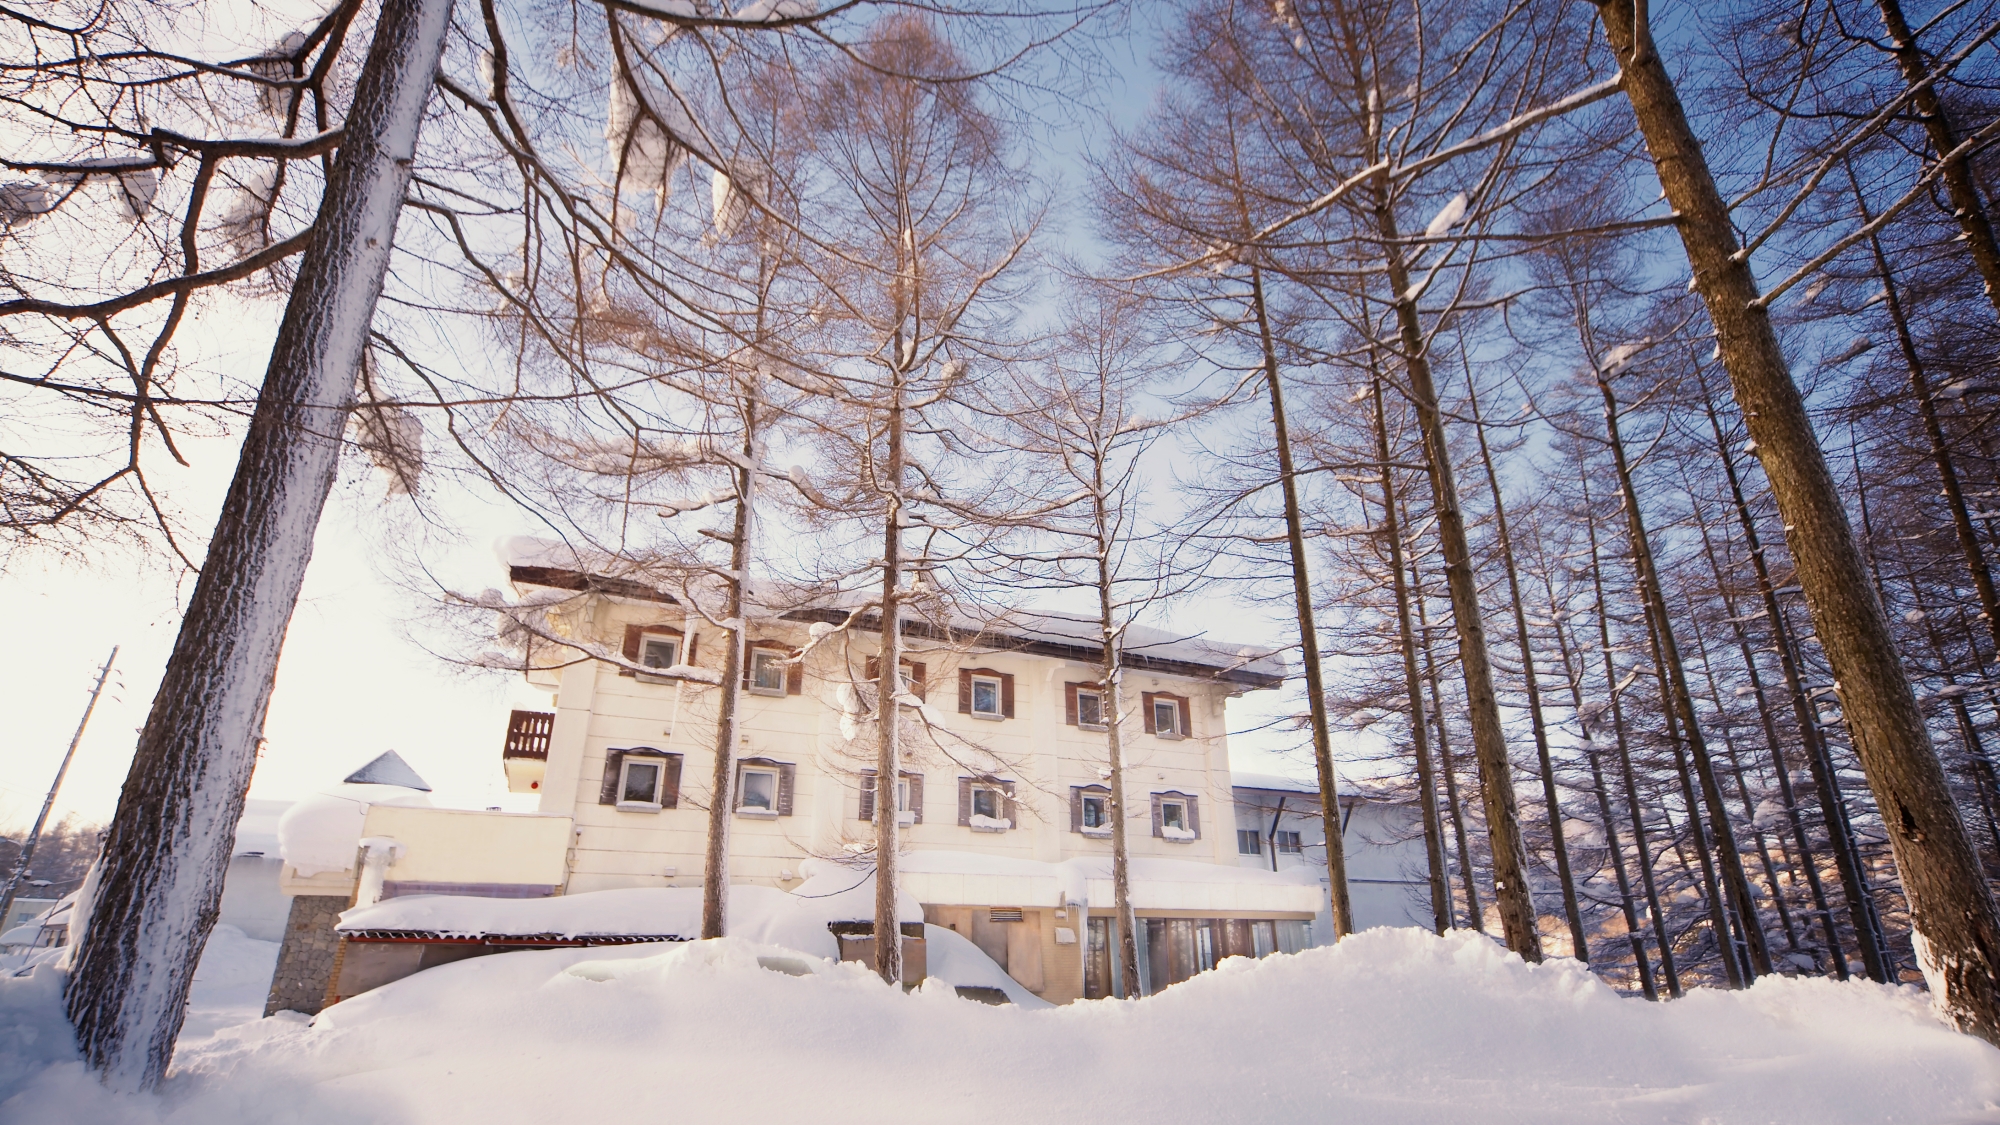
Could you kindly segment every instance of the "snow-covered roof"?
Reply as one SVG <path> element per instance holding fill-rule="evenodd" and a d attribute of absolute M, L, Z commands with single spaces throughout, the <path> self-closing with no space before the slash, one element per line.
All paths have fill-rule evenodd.
<path fill-rule="evenodd" d="M 945 639 L 986 649 L 1021 651 L 1091 662 L 1102 646 L 1096 617 L 1042 611 L 1012 610 L 984 617 L 960 611 L 922 616 L 914 610 L 903 626 L 907 634 Z M 1125 628 L 1124 649 L 1127 666 L 1135 670 L 1215 678 L 1252 688 L 1277 688 L 1286 675 L 1286 664 L 1274 649 L 1134 624 Z M 677 604 L 676 597 L 645 582 L 642 576 L 619 576 L 609 561 L 587 557 L 565 544 L 531 537 L 513 537 L 496 543 L 496 550 L 515 584 L 591 592 Z M 795 597 L 771 589 L 751 592 L 764 616 L 812 622 L 840 623 L 874 595 L 866 591 L 819 592 Z M 866 630 L 880 627 L 873 615 L 863 614 L 855 623 Z"/>
<path fill-rule="evenodd" d="M 514 899 L 420 894 L 393 898 L 343 912 L 336 928 L 343 933 L 393 933 L 462 939 L 539 938 L 562 940 L 645 937 L 693 940 L 700 936 L 701 896 L 700 888 L 628 888 L 533 899 Z M 807 880 L 793 892 L 747 885 L 729 888 L 728 924 L 731 934 L 808 951 L 834 950 L 827 923 L 867 919 L 873 911 L 873 869 L 853 870 L 827 861 L 807 859 L 800 864 Z M 899 920 L 920 923 L 924 915 L 917 901 L 904 894 L 899 905 Z"/>
<path fill-rule="evenodd" d="M 372 784 L 393 785 L 430 793 L 431 787 L 394 750 L 388 750 L 344 778 L 344 782 L 350 784 Z"/>

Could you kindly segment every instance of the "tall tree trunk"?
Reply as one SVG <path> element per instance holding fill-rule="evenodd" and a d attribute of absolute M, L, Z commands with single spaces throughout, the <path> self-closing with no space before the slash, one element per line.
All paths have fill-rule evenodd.
<path fill-rule="evenodd" d="M 1632 473 L 1622 439 L 1618 401 L 1611 384 L 1611 375 L 1597 360 L 1586 315 L 1582 322 L 1584 342 L 1590 352 L 1603 405 L 1607 437 L 1619 485 L 1641 594 L 1647 605 L 1670 731 L 1679 725 L 1694 766 L 1721 864 L 1721 878 L 1739 926 L 1745 957 L 1732 975 L 1732 983 L 1748 984 L 1755 974 L 1772 972 L 1767 946 L 1738 847 L 1693 700 Z M 1694 837 L 1701 852 L 1705 879 L 1709 868 L 1709 850 L 1701 844 L 1703 833 L 1700 817 L 1691 805 L 1689 815 Z M 1718 930 L 1718 940 L 1728 944 L 1728 930 Z"/>
<path fill-rule="evenodd" d="M 1882 282 L 1885 308 L 1889 315 L 1898 348 L 1906 366 L 1931 453 L 1967 571 L 1972 580 L 1995 652 L 2000 654 L 2000 595 L 1984 554 L 1941 423 L 1934 395 L 1912 334 L 1894 273 L 1879 237 L 1871 236 L 1868 241 L 1878 278 Z M 1844 162 L 1857 205 L 1865 221 L 1871 218 L 1866 200 L 1850 162 Z M 1981 213 L 1978 224 L 1990 242 L 1992 234 Z M 1993 279 L 1988 280 L 1989 294 L 2000 297 L 1992 288 Z M 1894 8 L 1892 0 L 1884 0 L 1884 8 Z"/>
<path fill-rule="evenodd" d="M 156 1087 L 169 1063 L 196 965 L 215 919 L 286 629 L 312 552 L 314 533 L 337 472 L 341 442 L 417 146 L 418 133 L 448 25 L 451 0 L 384 0 L 315 224 L 275 340 L 273 353 L 203 568 L 138 745 L 105 845 L 97 895 L 66 992 L 66 1007 L 83 1054 L 113 1089 L 132 1091 Z"/>
<path fill-rule="evenodd" d="M 1332 755 L 1316 620 L 1314 614 L 1295 469 L 1289 437 L 1278 358 L 1270 323 L 1261 269 L 1252 266 L 1250 274 L 1252 312 L 1257 322 L 1274 432 L 1284 506 L 1296 618 L 1298 624 L 1326 842 L 1331 910 L 1337 939 L 1354 932 L 1351 902 L 1345 870 L 1343 824 L 1337 792 L 1337 774 Z"/>
<path fill-rule="evenodd" d="M 1427 877 L 1435 932 L 1441 934 L 1451 927 L 1451 908 L 1443 856 L 1443 843 L 1436 790 L 1428 743 L 1428 724 L 1416 654 L 1416 640 L 1411 615 L 1408 576 L 1405 568 L 1401 526 L 1386 419 L 1386 408 L 1381 381 L 1378 375 L 1370 380 L 1377 451 L 1381 471 L 1384 512 L 1382 534 L 1388 546 L 1399 629 L 1399 640 L 1417 771 L 1426 847 Z"/>
<path fill-rule="evenodd" d="M 881 635 L 877 684 L 878 749 L 875 784 L 876 884 L 874 930 L 876 941 L 876 970 L 886 983 L 901 983 L 903 970 L 898 912 L 899 811 L 897 796 L 900 773 L 900 698 L 903 693 L 901 671 L 903 510 L 906 373 L 902 366 L 906 352 L 900 331 L 895 337 L 896 366 L 891 375 L 882 488 L 885 502 L 881 598 Z"/>
<path fill-rule="evenodd" d="M 749 657 L 746 595 L 749 568 L 754 557 L 756 470 L 759 459 L 759 397 L 754 383 L 745 400 L 742 460 L 735 468 L 737 496 L 730 542 L 731 563 L 726 602 L 727 642 L 720 689 L 704 866 L 701 935 L 705 940 L 725 936 L 729 878 L 730 830 L 734 819 L 735 779 L 743 683 Z M 754 381 L 759 377 L 753 370 L 743 377 Z"/>
<path fill-rule="evenodd" d="M 1440 762 L 1445 781 L 1447 808 L 1452 824 L 1460 871 L 1460 878 L 1467 903 L 1469 924 L 1477 931 L 1485 933 L 1483 909 L 1477 890 L 1475 867 L 1464 822 L 1463 808 L 1458 786 L 1458 770 L 1451 751 L 1436 659 L 1427 618 L 1427 603 L 1416 558 L 1409 561 L 1412 598 L 1416 609 L 1418 635 L 1423 649 L 1425 672 L 1432 700 L 1431 713 L 1435 719 Z"/>
<path fill-rule="evenodd" d="M 1479 451 L 1491 494 L 1503 567 L 1506 575 L 1518 647 L 1522 662 L 1524 691 L 1536 747 L 1553 851 L 1575 958 L 1588 962 L 1588 945 L 1581 918 L 1563 826 L 1563 820 L 1526 616 L 1520 592 L 1516 562 L 1502 493 L 1478 401 L 1475 379 L 1469 361 L 1466 365 L 1468 399 Z"/>
<path fill-rule="evenodd" d="M 1653 159 L 1714 328 L 1719 351 L 1778 504 L 1815 630 L 1830 663 L 1857 752 L 1883 817 L 1911 914 L 1919 960 L 1939 1013 L 1963 1031 L 2000 1044 L 2000 919 L 1903 666 L 1883 607 L 1870 588 L 1864 559 L 1850 528 L 1838 485 L 1830 472 L 1733 226 L 1657 48 L 1633 61 L 1633 0 L 1605 0 L 1598 9 L 1609 41 L 1624 67 L 1624 87 Z"/>
<path fill-rule="evenodd" d="M 1649 644 L 1661 696 L 1660 702 L 1667 729 L 1667 738 L 1672 748 L 1688 824 L 1689 836 L 1698 860 L 1703 895 L 1727 981 L 1731 988 L 1740 988 L 1749 983 L 1747 970 L 1729 920 L 1729 912 L 1721 893 L 1708 840 L 1704 829 L 1701 810 L 1702 801 L 1690 772 L 1688 755 L 1670 677 L 1665 670 L 1656 610 L 1650 599 L 1646 599 L 1644 615 Z"/>
<path fill-rule="evenodd" d="M 1766 836 L 1756 825 L 1756 804 L 1752 799 L 1734 741 L 1732 727 L 1708 652 L 1699 614 L 1691 605 L 1687 616 L 1698 662 L 1709 687 L 1711 700 L 1716 712 L 1717 729 L 1722 741 L 1724 761 L 1737 785 L 1739 798 L 1764 872 L 1769 893 L 1786 936 L 1788 950 L 1799 950 L 1799 940 L 1774 866 Z M 1706 526 L 1700 530 L 1706 539 Z"/>
<path fill-rule="evenodd" d="M 1703 379 L 1702 391 L 1717 444 L 1717 455 L 1724 470 L 1766 615 L 1771 624 L 1773 639 L 1804 750 L 1822 810 L 1822 815 L 1865 970 L 1870 978 L 1887 984 L 1891 976 L 1885 939 L 1848 814 L 1800 668 L 1788 619 L 1776 595 L 1755 519 L 1748 506 L 1730 448 Z M 1836 975 L 1845 980 L 1848 974 L 1844 953 L 1836 940 L 1831 947 L 1839 961 Z"/>
<path fill-rule="evenodd" d="M 1877 0 L 1890 43 L 1890 50 L 1906 82 L 1915 89 L 1912 101 L 1930 144 L 1940 159 L 1953 152 L 1960 142 L 1934 83 L 1921 85 L 1930 67 L 1905 18 L 1898 0 Z M 2000 249 L 1982 197 L 1975 183 L 1969 158 L 1959 157 L 1945 162 L 1941 172 L 1956 219 L 1990 302 L 2000 312 Z"/>
<path fill-rule="evenodd" d="M 1545 571 L 1553 633 L 1566 680 L 1569 685 L 1573 709 L 1585 740 L 1584 750 L 1590 769 L 1608 856 L 1618 888 L 1630 946 L 1644 996 L 1650 1000 L 1658 1000 L 1658 990 L 1648 957 L 1629 876 L 1625 866 L 1615 818 L 1603 774 L 1597 737 L 1586 704 L 1579 661 L 1573 658 L 1563 620 L 1563 609 L 1555 595 L 1553 583 Z"/>
<path fill-rule="evenodd" d="M 1622 691 L 1614 662 L 1608 603 L 1605 593 L 1595 511 L 1590 500 L 1587 470 L 1582 479 L 1584 516 L 1589 542 L 1592 580 L 1599 628 L 1599 643 L 1628 813 L 1633 824 L 1636 852 L 1654 934 L 1669 995 L 1678 999 L 1683 993 L 1672 945 L 1667 935 L 1644 818 L 1644 807 L 1639 797 L 1621 701 Z"/>
<path fill-rule="evenodd" d="M 1105 501 L 1107 492 L 1102 455 L 1094 462 L 1094 526 L 1105 699 L 1108 708 L 1106 738 L 1109 776 L 1114 907 L 1119 955 L 1121 996 L 1132 999 L 1141 995 L 1136 934 L 1137 924 L 1131 893 L 1125 772 L 1122 739 L 1122 626 L 1116 619 L 1113 592 L 1115 578 L 1112 559 L 1116 536 Z"/>
<path fill-rule="evenodd" d="M 1374 208 L 1385 274 L 1393 299 L 1410 400 L 1418 416 L 1456 634 L 1492 858 L 1496 902 L 1506 946 L 1532 963 L 1543 957 L 1509 757 L 1495 692 L 1473 558 L 1469 547 L 1439 401 L 1394 216 L 1386 173 L 1378 183 Z"/>
<path fill-rule="evenodd" d="M 1823 939 L 1838 978 L 1844 980 L 1849 976 L 1838 933 L 1805 828 L 1760 671 L 1717 552 L 1704 521 L 1700 526 L 1705 552 L 1733 632 L 1734 639 L 1752 689 L 1752 695 L 1763 729 L 1797 854 L 1790 866 L 1794 874 L 1802 867 L 1821 928 Z M 1709 418 L 1714 426 L 1721 455 L 1727 458 L 1727 450 L 1712 405 L 1708 405 Z M 1775 896 L 1778 888 L 1774 878 L 1772 885 Z"/>

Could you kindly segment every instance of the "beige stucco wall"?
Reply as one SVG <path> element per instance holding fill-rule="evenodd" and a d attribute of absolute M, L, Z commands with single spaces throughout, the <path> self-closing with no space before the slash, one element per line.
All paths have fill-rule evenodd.
<path fill-rule="evenodd" d="M 570 817 L 387 805 L 376 805 L 367 810 L 363 837 L 388 837 L 404 848 L 384 876 L 389 881 L 559 886 L 563 883 L 571 828 Z"/>
<path fill-rule="evenodd" d="M 574 817 L 579 832 L 569 884 L 571 892 L 629 886 L 694 885 L 699 879 L 713 764 L 716 688 L 641 681 L 588 662 L 565 669 L 554 699 L 557 711 L 540 807 L 544 812 Z M 908 657 L 927 664 L 927 700 L 949 734 L 991 751 L 995 775 L 1015 781 L 1018 825 L 1008 832 L 978 832 L 957 824 L 957 782 L 970 771 L 951 759 L 983 760 L 980 750 L 958 743 L 950 756 L 911 738 L 904 768 L 924 774 L 924 820 L 903 831 L 906 849 L 958 850 L 1050 862 L 1081 855 L 1110 855 L 1110 841 L 1069 832 L 1069 787 L 1100 783 L 1106 735 L 1064 724 L 1064 683 L 1091 679 L 1092 667 L 1042 656 L 926 650 L 919 642 Z M 865 634 L 845 644 L 822 644 L 806 660 L 803 695 L 771 697 L 745 693 L 739 757 L 766 757 L 796 765 L 794 816 L 774 818 L 735 817 L 732 822 L 732 879 L 782 887 L 797 885 L 799 860 L 872 843 L 873 826 L 859 819 L 859 771 L 872 767 L 872 740 L 850 745 L 841 735 L 838 688 L 861 674 L 875 638 Z M 1132 853 L 1236 866 L 1233 817 L 1223 716 L 1227 684 L 1128 672 L 1125 735 Z M 642 745 L 683 756 L 679 808 L 631 812 L 596 803 L 608 751 Z M 696 633 L 697 665 L 720 671 L 723 635 L 686 621 L 671 607 L 600 597 L 581 626 L 615 646 L 628 624 L 660 623 Z M 1015 676 L 1015 718 L 996 721 L 958 714 L 955 706 L 959 666 L 992 668 Z M 1198 795 L 1202 838 L 1184 843 L 1151 837 L 1150 795 L 1171 790 Z M 1137 711 L 1142 692 L 1159 690 L 1191 697 L 1192 737 L 1172 739 L 1145 734 Z M 791 647 L 806 643 L 805 626 L 788 623 L 761 630 L 756 636 Z"/>

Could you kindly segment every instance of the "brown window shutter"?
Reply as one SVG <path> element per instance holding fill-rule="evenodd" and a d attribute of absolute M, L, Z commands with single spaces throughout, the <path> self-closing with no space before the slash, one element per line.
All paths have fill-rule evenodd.
<path fill-rule="evenodd" d="M 1071 790 L 1070 807 L 1070 831 L 1080 833 L 1083 826 L 1083 788 L 1079 786 L 1072 786 Z"/>
<path fill-rule="evenodd" d="M 862 770 L 860 776 L 860 797 L 858 819 L 862 821 L 872 821 L 874 817 L 874 810 L 876 799 L 876 786 L 877 770 Z"/>
<path fill-rule="evenodd" d="M 621 653 L 625 660 L 636 664 L 639 660 L 643 627 L 638 625 L 626 625 L 624 634 Z M 618 673 L 622 676 L 637 676 L 632 669 L 620 669 Z"/>
<path fill-rule="evenodd" d="M 971 713 L 972 693 L 972 673 L 970 669 L 960 669 L 958 681 L 958 713 L 967 714 Z"/>
<path fill-rule="evenodd" d="M 1142 693 L 1142 711 L 1144 732 L 1148 734 L 1157 734 L 1154 710 L 1154 705 L 1156 698 L 1156 693 Z"/>
<path fill-rule="evenodd" d="M 923 823 L 923 805 L 924 775 L 920 773 L 906 774 L 910 792 L 909 799 L 910 810 L 913 815 L 913 823 L 918 824 Z"/>
<path fill-rule="evenodd" d="M 803 660 L 787 665 L 786 678 L 786 695 L 801 695 L 803 690 Z M 797 650 L 789 655 L 796 660 L 801 654 Z"/>
<path fill-rule="evenodd" d="M 692 666 L 696 664 L 696 660 L 699 637 L 699 633 L 690 633 L 686 638 L 686 652 L 682 659 L 683 663 Z"/>
<path fill-rule="evenodd" d="M 1065 721 L 1067 725 L 1078 726 L 1078 683 L 1065 683 Z"/>
<path fill-rule="evenodd" d="M 756 645 L 748 645 L 744 650 L 743 662 L 741 670 L 742 686 L 747 689 L 753 684 L 751 675 L 758 649 Z"/>
<path fill-rule="evenodd" d="M 1184 737 L 1193 737 L 1191 721 L 1191 705 L 1189 699 L 1180 696 L 1177 700 L 1180 722 L 1180 734 Z"/>
<path fill-rule="evenodd" d="M 1198 840 L 1201 835 L 1200 821 L 1198 807 L 1198 797 L 1194 795 L 1185 795 L 1187 813 L 1188 827 Z"/>
<path fill-rule="evenodd" d="M 1161 838 L 1163 825 L 1161 803 L 1162 799 L 1160 794 L 1152 794 L 1151 799 L 1151 816 L 1152 836 Z"/>
<path fill-rule="evenodd" d="M 1014 798 L 1014 783 L 1005 781 L 1002 785 L 1005 796 L 1003 816 L 1013 827 L 1019 827 L 1016 802 Z"/>
<path fill-rule="evenodd" d="M 1012 674 L 1002 673 L 1000 677 L 1001 681 L 1002 712 L 1003 718 L 1015 718 L 1015 701 L 1014 678 Z"/>
<path fill-rule="evenodd" d="M 777 815 L 782 817 L 793 815 L 795 780 L 795 764 L 781 764 L 779 768 L 780 778 Z"/>
<path fill-rule="evenodd" d="M 880 676 L 880 663 L 878 657 L 870 656 L 865 659 L 865 667 L 864 678 L 869 681 L 878 681 Z"/>
<path fill-rule="evenodd" d="M 613 805 L 617 803 L 620 773 L 624 756 L 624 750 L 612 750 L 607 753 L 600 794 L 599 805 Z"/>
<path fill-rule="evenodd" d="M 972 779 L 962 776 L 959 780 L 959 798 L 958 825 L 969 827 L 972 806 L 971 795 Z"/>
<path fill-rule="evenodd" d="M 927 699 L 927 665 L 922 662 L 909 662 L 911 670 L 911 690 L 919 700 Z"/>
<path fill-rule="evenodd" d="M 662 807 L 668 809 L 677 808 L 683 761 L 683 756 L 678 754 L 665 755 L 662 773 L 662 787 L 660 795 Z"/>

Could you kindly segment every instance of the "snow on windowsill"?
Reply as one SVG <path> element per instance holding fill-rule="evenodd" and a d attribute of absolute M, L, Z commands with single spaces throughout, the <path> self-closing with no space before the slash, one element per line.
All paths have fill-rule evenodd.
<path fill-rule="evenodd" d="M 1011 820 L 1004 818 L 992 818 L 977 814 L 969 816 L 968 825 L 975 831 L 1001 832 L 1009 830 L 1013 827 Z"/>
<path fill-rule="evenodd" d="M 1197 834 L 1191 830 L 1170 826 L 1163 826 L 1160 830 L 1161 838 L 1177 842 L 1191 842 L 1197 839 Z"/>
<path fill-rule="evenodd" d="M 656 803 L 619 801 L 615 806 L 618 811 L 635 812 L 657 812 L 662 810 L 663 806 Z"/>
<path fill-rule="evenodd" d="M 1109 839 L 1113 834 L 1113 829 L 1109 827 L 1097 828 L 1086 827 L 1079 829 L 1082 835 L 1093 838 Z"/>
<path fill-rule="evenodd" d="M 734 812 L 739 816 L 761 819 L 775 819 L 780 815 L 775 810 L 771 810 L 751 807 L 738 807 Z"/>

